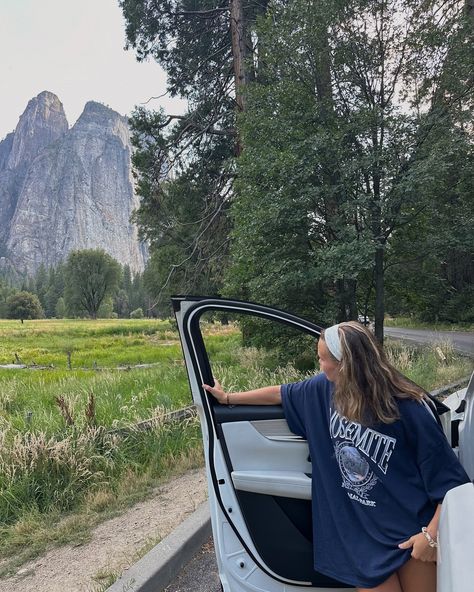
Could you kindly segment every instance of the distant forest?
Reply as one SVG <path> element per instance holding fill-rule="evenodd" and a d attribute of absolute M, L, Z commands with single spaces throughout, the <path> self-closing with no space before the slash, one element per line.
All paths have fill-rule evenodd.
<path fill-rule="evenodd" d="M 158 312 L 153 306 L 153 302 L 145 286 L 143 273 L 132 273 L 128 265 L 122 266 L 101 250 L 86 250 L 73 252 L 64 263 L 47 269 L 42 265 L 34 276 L 22 278 L 18 276 L 0 277 L 0 318 L 33 318 L 73 318 L 82 317 L 115 318 L 140 318 L 144 316 L 157 316 Z"/>

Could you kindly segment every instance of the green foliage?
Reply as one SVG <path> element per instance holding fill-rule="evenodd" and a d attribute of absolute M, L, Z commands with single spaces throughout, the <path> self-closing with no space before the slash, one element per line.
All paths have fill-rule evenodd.
<path fill-rule="evenodd" d="M 111 295 L 103 300 L 99 308 L 97 315 L 100 318 L 111 318 L 114 313 L 113 309 L 114 305 L 113 299 L 112 299 Z"/>
<path fill-rule="evenodd" d="M 144 317 L 143 309 L 142 308 L 138 308 L 130 312 L 130 318 L 133 319 L 140 319 Z"/>
<path fill-rule="evenodd" d="M 232 264 L 227 273 L 227 293 L 287 308 L 323 322 L 356 318 L 358 310 L 375 311 L 377 333 L 380 338 L 384 307 L 384 276 L 386 267 L 402 261 L 409 250 L 400 248 L 411 234 L 425 241 L 416 254 L 422 257 L 432 241 L 427 233 L 440 223 L 452 232 L 448 210 L 455 194 L 464 205 L 454 215 L 464 218 L 463 229 L 450 235 L 459 241 L 470 218 L 465 206 L 472 191 L 473 167 L 465 146 L 473 116 L 468 114 L 473 98 L 472 71 L 473 53 L 467 50 L 473 34 L 461 12 L 451 5 L 438 6 L 436 2 L 370 2 L 325 0 L 317 3 L 296 0 L 272 4 L 271 14 L 259 20 L 259 84 L 250 85 L 239 124 L 244 150 L 238 161 L 237 195 L 232 206 L 233 223 Z M 453 252 L 453 259 L 466 261 L 471 254 L 464 238 Z M 466 278 L 459 301 L 455 297 L 450 311 L 463 302 L 471 273 L 462 262 L 460 272 Z M 440 302 L 446 299 L 440 285 L 432 282 L 424 306 L 435 291 Z M 452 174 L 459 168 L 459 187 L 453 191 Z M 447 233 L 440 232 L 440 244 L 448 240 Z"/>
<path fill-rule="evenodd" d="M 142 205 L 136 217 L 143 234 L 150 240 L 152 256 L 145 277 L 151 312 L 168 315 L 168 295 L 173 292 L 220 293 L 224 290 L 228 294 L 288 308 L 323 323 L 355 318 L 360 310 L 375 318 L 376 335 L 381 339 L 386 293 L 389 312 L 415 312 L 427 318 L 471 319 L 472 247 L 462 236 L 471 217 L 465 207 L 472 192 L 472 159 L 466 146 L 472 146 L 472 72 L 474 68 L 472 10 L 469 16 L 463 1 L 337 0 L 247 3 L 243 5 L 247 45 L 245 108 L 236 125 L 228 7 L 213 0 L 151 3 L 141 0 L 123 0 L 121 4 L 126 22 L 128 42 L 141 60 L 152 55 L 168 72 L 170 92 L 189 99 L 189 111 L 182 117 L 138 109 L 133 117 L 135 164 Z M 451 209 L 461 224 L 446 225 Z M 231 159 L 235 146 L 240 153 L 236 171 Z M 433 250 L 430 245 L 434 232 L 439 238 Z M 141 305 L 129 303 L 129 311 Z"/>
<path fill-rule="evenodd" d="M 64 290 L 64 264 L 60 264 L 56 267 L 52 267 L 49 269 L 47 289 L 44 296 L 45 303 L 44 305 L 46 317 L 58 316 L 56 312 L 58 303 L 61 298 L 63 298 Z"/>
<path fill-rule="evenodd" d="M 138 59 L 153 58 L 160 64 L 167 73 L 170 92 L 174 95 L 189 97 L 197 101 L 202 97 L 206 84 L 210 95 L 215 91 L 209 83 L 219 84 L 228 74 L 231 64 L 228 8 L 217 0 L 201 0 L 197 3 L 193 0 L 165 0 L 158 3 L 151 3 L 144 0 L 121 0 L 120 4 L 125 18 L 128 46 L 133 48 L 136 52 Z M 206 15 L 195 14 L 199 11 L 206 11 Z"/>
<path fill-rule="evenodd" d="M 5 282 L 0 279 L 0 318 L 6 318 L 8 309 L 7 304 L 8 300 L 11 296 L 17 292 L 17 290 Z"/>
<path fill-rule="evenodd" d="M 131 123 L 134 130 L 133 140 L 137 148 L 133 158 L 135 167 L 140 171 L 138 190 L 142 199 L 136 218 L 143 235 L 150 244 L 151 258 L 144 273 L 144 286 L 153 300 L 155 310 L 160 314 L 169 314 L 169 295 L 175 293 L 216 293 L 222 284 L 223 269 L 227 261 L 228 225 L 227 215 L 230 173 L 225 164 L 232 154 L 232 147 L 227 138 L 217 135 L 207 140 L 194 143 L 192 149 L 183 154 L 183 169 L 175 179 L 167 179 L 162 170 L 173 156 L 162 148 L 163 139 L 150 140 L 150 132 L 162 116 L 148 113 L 142 110 L 135 113 Z M 175 129 L 174 134 L 180 135 L 180 131 Z"/>
<path fill-rule="evenodd" d="M 127 293 L 123 288 L 118 290 L 115 296 L 114 301 L 114 308 L 119 318 L 126 318 L 129 314 L 129 309 L 130 307 L 129 302 L 129 298 Z"/>
<path fill-rule="evenodd" d="M 154 4 L 143 0 L 121 0 L 121 5 L 125 19 L 128 45 L 134 49 L 139 59 L 153 57 L 168 74 L 168 90 L 171 95 L 178 95 L 188 100 L 188 110 L 182 117 L 138 108 L 131 119 L 133 133 L 132 140 L 136 148 L 133 159 L 136 170 L 141 203 L 136 218 L 142 233 L 151 243 L 151 260 L 146 273 L 145 284 L 152 301 L 152 309 L 159 314 L 169 314 L 169 293 L 219 293 L 228 259 L 229 227 L 228 210 L 234 172 L 231 160 L 239 146 L 235 128 L 235 85 L 231 31 L 230 5 L 213 0 L 168 0 Z M 268 4 L 267 0 L 257 3 L 242 3 L 245 43 L 243 47 L 246 74 L 241 84 L 255 77 L 255 62 L 250 58 L 256 41 L 251 37 L 256 16 L 266 11 Z"/>
<path fill-rule="evenodd" d="M 57 301 L 55 308 L 55 314 L 56 318 L 60 318 L 61 319 L 65 317 L 66 315 L 66 307 L 65 302 L 63 297 L 60 297 Z"/>
<path fill-rule="evenodd" d="M 36 295 L 25 291 L 21 291 L 10 296 L 7 301 L 6 306 L 7 317 L 11 319 L 18 319 L 22 322 L 27 319 L 35 319 L 42 318 L 44 315 L 39 299 Z"/>
<path fill-rule="evenodd" d="M 78 315 L 86 313 L 92 318 L 96 318 L 100 307 L 105 297 L 114 293 L 117 288 L 120 276 L 120 266 L 113 258 L 102 250 L 90 250 L 74 251 L 69 254 L 65 267 L 65 275 L 66 281 L 65 296 L 66 306 L 71 313 Z"/>
<path fill-rule="evenodd" d="M 23 279 L 22 283 L 23 289 L 38 296 L 46 318 L 65 318 L 68 313 L 71 317 L 80 314 L 85 314 L 85 310 L 74 305 L 74 310 L 68 311 L 65 300 L 65 265 L 62 263 L 46 270 L 44 266 L 39 267 L 37 274 Z M 112 309 L 110 299 L 106 298 L 107 306 L 101 310 L 99 314 L 111 319 L 115 314 L 121 318 L 129 318 L 130 311 L 139 307 L 148 310 L 149 302 L 146 296 L 143 281 L 143 275 L 139 273 L 132 274 L 129 265 L 120 269 L 120 278 L 118 282 L 118 290 L 111 292 L 109 296 L 113 298 Z M 9 296 L 18 292 L 17 288 L 4 280 L 0 280 L 0 318 L 7 318 L 7 308 L 6 303 Z"/>
<path fill-rule="evenodd" d="M 431 173 L 419 190 L 425 207 L 418 217 L 417 224 L 404 229 L 394 236 L 392 264 L 387 271 L 388 293 L 387 311 L 391 314 L 408 314 L 428 322 L 457 322 L 472 323 L 474 319 L 474 236 L 472 230 L 472 196 L 474 192 L 474 148 L 468 136 L 463 130 L 446 126 L 426 148 L 432 161 Z"/>

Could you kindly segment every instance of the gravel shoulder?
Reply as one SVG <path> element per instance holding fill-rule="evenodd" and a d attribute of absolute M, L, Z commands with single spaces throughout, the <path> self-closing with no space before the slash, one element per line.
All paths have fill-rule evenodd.
<path fill-rule="evenodd" d="M 174 529 L 207 498 L 207 486 L 204 469 L 197 469 L 189 472 L 168 482 L 157 489 L 153 497 L 137 504 L 120 516 L 104 522 L 94 529 L 91 540 L 86 544 L 79 546 L 69 545 L 52 550 L 21 567 L 15 576 L 0 580 L 0 592 L 92 592 L 100 589 L 100 574 L 119 573 L 139 559 L 138 554 L 147 551 L 146 545 L 153 541 L 164 538 Z"/>

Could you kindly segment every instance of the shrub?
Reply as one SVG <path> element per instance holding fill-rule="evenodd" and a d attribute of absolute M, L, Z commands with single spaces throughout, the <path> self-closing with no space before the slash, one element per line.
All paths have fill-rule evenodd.
<path fill-rule="evenodd" d="M 143 309 L 140 307 L 131 312 L 130 314 L 130 318 L 133 319 L 139 319 L 144 318 L 144 316 Z"/>

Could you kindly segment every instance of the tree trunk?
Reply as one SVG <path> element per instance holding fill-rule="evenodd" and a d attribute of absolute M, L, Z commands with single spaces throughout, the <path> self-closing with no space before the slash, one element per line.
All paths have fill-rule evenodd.
<path fill-rule="evenodd" d="M 384 336 L 384 271 L 383 267 L 384 259 L 384 244 L 378 243 L 376 247 L 374 265 L 375 302 L 375 335 L 380 344 L 383 344 Z"/>
<path fill-rule="evenodd" d="M 235 86 L 235 98 L 238 111 L 243 111 L 245 106 L 245 100 L 243 94 L 243 90 L 247 81 L 245 68 L 246 54 L 246 38 L 244 22 L 244 16 L 242 4 L 242 0 L 230 0 L 230 22 L 231 40 Z M 243 147 L 239 136 L 237 136 L 236 145 L 236 156 L 240 155 Z"/>
<path fill-rule="evenodd" d="M 234 74 L 235 86 L 236 102 L 239 110 L 244 110 L 244 99 L 242 91 L 246 83 L 245 61 L 246 57 L 246 41 L 242 0 L 230 0 L 230 24 Z"/>
<path fill-rule="evenodd" d="M 382 238 L 382 214 L 380 205 L 381 187 L 381 177 L 379 163 L 377 158 L 374 166 L 373 175 L 373 201 L 371 209 L 372 211 L 372 234 L 375 244 L 374 267 L 375 305 L 375 313 L 374 317 L 375 331 L 375 335 L 379 343 L 383 345 L 384 335 L 384 252 L 385 242 Z M 378 151 L 378 143 L 376 135 L 374 137 L 374 146 L 377 155 Z"/>
<path fill-rule="evenodd" d="M 356 293 L 356 288 L 357 284 L 355 279 L 341 279 L 336 281 L 337 320 L 337 323 L 357 319 L 358 314 L 357 310 Z"/>

